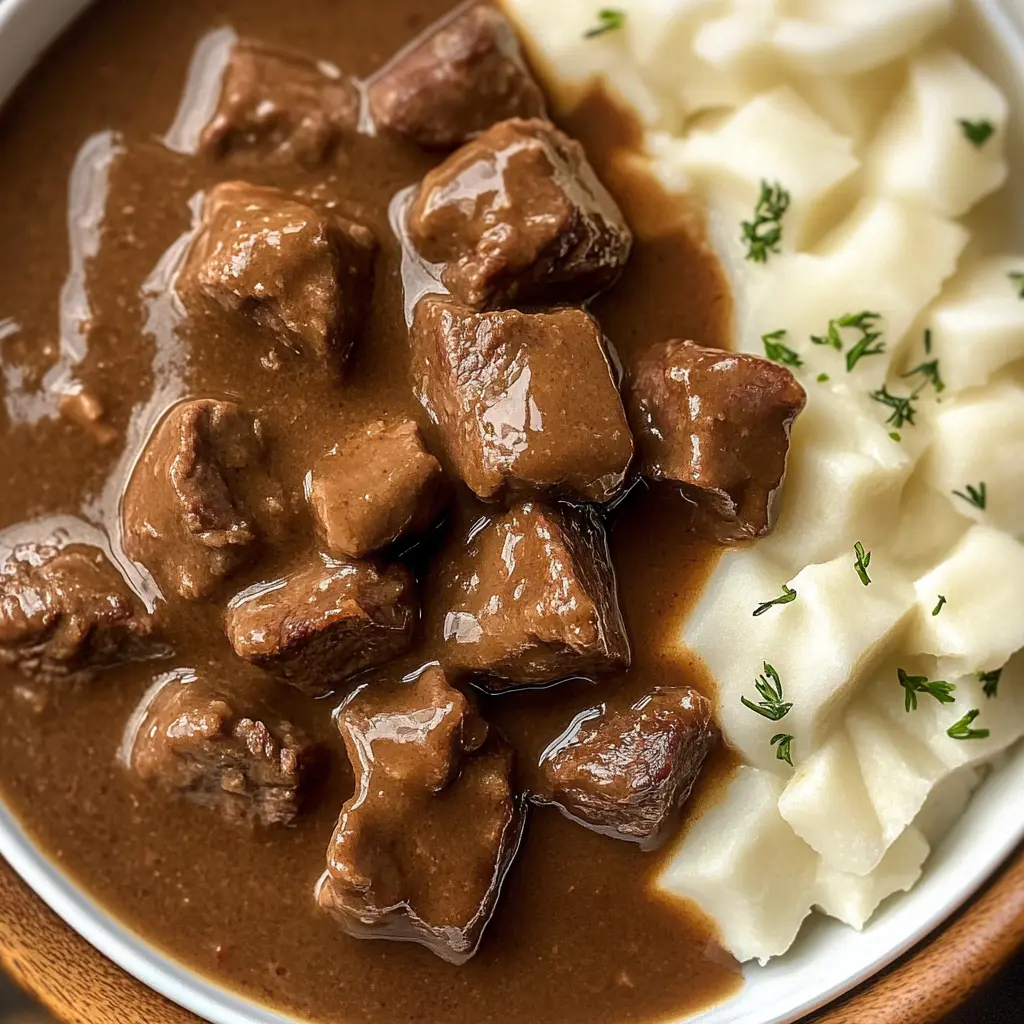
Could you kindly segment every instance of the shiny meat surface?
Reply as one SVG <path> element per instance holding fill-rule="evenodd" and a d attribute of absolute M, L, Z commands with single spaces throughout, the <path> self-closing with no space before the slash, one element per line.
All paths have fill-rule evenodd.
<path fill-rule="evenodd" d="M 540 799 L 552 801 L 570 817 L 606 835 L 640 843 L 644 849 L 652 849 L 666 838 L 666 828 L 676 820 L 680 807 L 688 798 L 715 737 L 710 701 L 691 687 L 658 688 L 625 708 L 606 703 L 578 714 L 559 738 L 545 751 L 541 763 L 545 785 Z"/>
<path fill-rule="evenodd" d="M 404 135 L 423 146 L 442 149 L 460 145 L 497 122 L 514 117 L 538 117 L 544 115 L 544 96 L 527 68 L 514 30 L 500 10 L 479 2 L 449 18 L 394 59 L 373 78 L 368 87 L 368 102 L 377 126 Z"/>
<path fill-rule="evenodd" d="M 226 616 L 226 629 L 232 648 L 240 658 L 271 671 L 295 687 L 314 696 L 326 694 L 357 673 L 394 658 L 409 649 L 420 613 L 411 574 L 401 564 L 379 570 L 372 562 L 338 562 L 328 559 L 284 578 L 256 585 L 233 598 Z"/>
<path fill-rule="evenodd" d="M 641 472 L 651 479 L 678 483 L 697 509 L 696 524 L 712 538 L 727 543 L 765 536 L 774 526 L 777 498 L 785 475 L 791 427 L 806 402 L 806 393 L 787 368 L 766 359 L 699 346 L 693 342 L 674 340 L 653 347 L 639 364 L 631 390 L 633 424 L 641 457 Z"/>
<path fill-rule="evenodd" d="M 582 147 L 545 120 L 513 119 L 498 123 L 426 175 L 413 200 L 406 219 L 410 241 L 426 261 L 442 265 L 441 280 L 456 299 L 478 310 L 526 303 L 563 302 L 587 298 L 614 284 L 629 256 L 633 237 L 617 205 L 595 174 Z"/>
<path fill-rule="evenodd" d="M 363 557 L 402 538 L 421 533 L 434 523 L 451 494 L 440 463 L 425 450 L 417 423 L 408 420 L 391 427 L 377 422 L 339 445 L 314 465 L 307 483 L 308 498 L 325 551 L 336 557 Z"/>
<path fill-rule="evenodd" d="M 417 397 L 439 428 L 447 453 L 464 481 L 481 499 L 495 499 L 502 490 L 545 490 L 557 496 L 603 502 L 619 494 L 633 455 L 633 441 L 598 323 L 582 310 L 564 309 L 532 315 L 514 310 L 481 314 L 437 296 L 426 296 L 417 306 L 412 329 L 413 377 Z"/>
<path fill-rule="evenodd" d="M 229 694 L 188 672 L 167 676 L 143 707 L 133 736 L 128 737 L 127 762 L 140 779 L 154 787 L 218 811 L 229 821 L 249 824 L 288 825 L 300 811 L 301 789 L 313 763 L 313 748 L 300 731 L 253 700 Z"/>
<path fill-rule="evenodd" d="M 630 655 L 603 526 L 591 511 L 548 508 L 532 502 L 514 505 L 508 512 L 474 525 L 464 547 L 442 563 L 445 663 L 492 692 L 523 686 L 543 686 L 567 677 L 606 674 L 629 665 Z"/>
<path fill-rule="evenodd" d="M 440 667 L 430 666 L 413 683 L 371 684 L 356 691 L 340 709 L 338 723 L 356 776 L 354 795 L 344 806 L 327 854 L 327 871 L 318 890 L 318 901 L 354 935 L 372 938 L 408 939 L 422 944 L 449 963 L 464 963 L 476 950 L 518 846 L 523 824 L 522 809 L 512 785 L 512 751 L 494 736 L 463 695 L 448 684 Z"/>

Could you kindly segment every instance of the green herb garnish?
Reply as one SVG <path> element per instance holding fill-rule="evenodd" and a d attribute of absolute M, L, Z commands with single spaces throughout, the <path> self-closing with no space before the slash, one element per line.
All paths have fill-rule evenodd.
<path fill-rule="evenodd" d="M 938 616 L 944 607 L 948 602 L 946 596 L 939 594 L 937 603 L 932 612 L 932 616 Z"/>
<path fill-rule="evenodd" d="M 987 120 L 972 121 L 967 119 L 957 119 L 965 137 L 977 148 L 981 148 L 995 132 L 994 126 Z"/>
<path fill-rule="evenodd" d="M 863 311 L 856 314 L 847 314 L 838 320 L 839 328 L 854 328 L 861 332 L 861 336 L 846 355 L 847 372 L 851 372 L 861 358 L 885 353 L 885 342 L 881 341 L 882 333 L 875 329 L 878 321 L 882 316 L 878 313 Z"/>
<path fill-rule="evenodd" d="M 822 383 L 827 382 L 831 379 L 828 374 L 822 371 L 817 378 L 817 382 Z"/>
<path fill-rule="evenodd" d="M 924 376 L 926 383 L 930 383 L 938 394 L 944 391 L 946 386 L 940 375 L 939 364 L 939 360 L 935 359 L 921 364 L 904 374 L 902 378 L 908 378 L 915 375 L 920 374 Z"/>
<path fill-rule="evenodd" d="M 781 596 L 769 601 L 761 603 L 753 613 L 753 617 L 757 617 L 768 611 L 771 607 L 784 605 L 793 602 L 797 597 L 797 592 L 784 583 L 782 588 L 783 592 Z"/>
<path fill-rule="evenodd" d="M 742 704 L 758 714 L 772 721 L 778 721 L 787 715 L 793 705 L 783 701 L 783 688 L 778 674 L 772 666 L 765 661 L 764 666 L 764 672 L 755 683 L 755 687 L 762 700 L 755 703 L 745 697 L 741 697 Z"/>
<path fill-rule="evenodd" d="M 929 327 L 924 330 L 924 346 L 926 354 L 931 354 L 932 350 L 932 331 Z"/>
<path fill-rule="evenodd" d="M 980 482 L 977 487 L 970 485 L 966 485 L 966 493 L 958 490 L 953 492 L 955 496 L 959 497 L 981 510 L 985 510 L 987 503 L 987 487 L 985 482 Z"/>
<path fill-rule="evenodd" d="M 1020 271 L 1010 271 L 1007 276 L 1014 284 L 1018 291 L 1018 298 L 1024 299 L 1024 272 Z"/>
<path fill-rule="evenodd" d="M 955 684 L 944 681 L 929 681 L 926 676 L 909 676 L 904 669 L 898 668 L 898 681 L 905 691 L 905 709 L 908 713 L 918 708 L 918 693 L 927 693 L 943 704 L 953 703 L 955 699 L 951 694 L 956 688 Z"/>
<path fill-rule="evenodd" d="M 603 9 L 598 12 L 598 24 L 584 32 L 584 38 L 594 38 L 622 28 L 626 20 L 626 12 L 618 9 Z"/>
<path fill-rule="evenodd" d="M 755 208 L 753 221 L 745 221 L 741 222 L 742 238 L 748 249 L 746 258 L 757 263 L 766 263 L 770 253 L 778 253 L 782 235 L 782 218 L 790 205 L 790 195 L 777 183 L 771 184 L 762 180 L 760 194 Z"/>
<path fill-rule="evenodd" d="M 977 673 L 977 678 L 983 685 L 983 691 L 986 697 L 990 699 L 998 695 L 998 688 L 1003 669 L 988 671 L 982 671 Z"/>
<path fill-rule="evenodd" d="M 787 335 L 787 331 L 783 329 L 761 336 L 767 358 L 787 366 L 796 367 L 801 367 L 803 362 L 799 354 L 781 342 Z"/>
<path fill-rule="evenodd" d="M 771 746 L 778 744 L 776 754 L 776 758 L 785 762 L 792 766 L 793 764 L 791 757 L 791 748 L 794 738 L 792 734 L 784 734 L 780 733 L 773 736 L 770 741 Z"/>
<path fill-rule="evenodd" d="M 858 541 L 854 547 L 856 558 L 854 566 L 860 579 L 864 586 L 868 586 L 872 581 L 868 573 L 868 569 L 871 561 L 871 552 L 866 551 L 863 544 Z"/>
<path fill-rule="evenodd" d="M 889 437 L 895 442 L 899 443 L 902 439 L 900 434 L 894 431 L 889 433 Z"/>
<path fill-rule="evenodd" d="M 972 725 L 981 712 L 977 709 L 972 709 L 947 730 L 947 735 L 951 738 L 958 740 L 987 739 L 990 735 L 990 729 L 972 729 Z"/>
<path fill-rule="evenodd" d="M 870 393 L 872 399 L 890 408 L 892 412 L 886 422 L 897 428 L 902 428 L 905 424 L 914 425 L 917 411 L 913 403 L 917 399 L 918 391 L 909 396 L 900 396 L 891 394 L 884 384 L 882 388 Z"/>

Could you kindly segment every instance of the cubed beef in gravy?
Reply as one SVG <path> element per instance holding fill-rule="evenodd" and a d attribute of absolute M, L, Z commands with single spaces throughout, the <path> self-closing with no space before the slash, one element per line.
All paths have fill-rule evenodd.
<path fill-rule="evenodd" d="M 272 672 L 284 681 L 313 696 L 326 694 L 360 671 L 383 663 L 409 650 L 420 614 L 412 574 L 400 564 L 382 569 L 367 561 L 337 562 L 327 560 L 282 579 L 251 587 L 232 600 L 226 619 L 227 634 L 237 656 Z"/>
<path fill-rule="evenodd" d="M 154 654 L 155 648 L 147 642 L 153 628 L 149 615 L 100 548 L 77 544 L 61 548 L 46 544 L 29 544 L 16 548 L 0 569 L 0 665 L 12 666 L 31 679 L 45 681 L 71 677 L 83 681 L 102 668 L 118 662 Z"/>
<path fill-rule="evenodd" d="M 249 563 L 258 548 L 258 531 L 244 497 L 243 475 L 262 460 L 264 447 L 260 422 L 232 403 L 202 398 L 177 405 L 155 429 L 129 482 L 121 506 L 125 553 L 148 569 L 165 592 L 196 601 L 210 595 L 222 581 Z"/>
<path fill-rule="evenodd" d="M 513 119 L 498 123 L 426 175 L 411 204 L 407 218 L 408 237 L 425 261 L 442 265 L 441 280 L 458 300 L 479 310 L 528 303 L 563 302 L 596 294 L 615 282 L 631 251 L 632 237 L 623 215 L 588 163 L 582 147 L 545 120 Z"/>
<path fill-rule="evenodd" d="M 558 496 L 604 502 L 620 491 L 633 455 L 633 441 L 614 374 L 598 323 L 582 310 L 567 308 L 534 315 L 513 310 L 480 313 L 438 296 L 427 296 L 417 305 L 412 330 L 412 371 L 416 395 L 438 427 L 455 468 L 470 488 L 482 499 L 495 499 L 503 489 L 551 491 Z"/>
<path fill-rule="evenodd" d="M 327 853 L 327 870 L 318 889 L 319 904 L 334 915 L 345 930 L 357 937 L 415 941 L 451 963 L 463 963 L 474 954 L 491 915 L 504 877 L 517 850 L 522 827 L 521 803 L 512 786 L 512 752 L 495 736 L 488 737 L 487 727 L 460 692 L 450 686 L 440 668 L 430 666 L 414 683 L 371 683 L 356 691 L 342 707 L 337 721 L 355 774 L 355 793 L 343 808 Z"/>
<path fill-rule="evenodd" d="M 715 738 L 710 700 L 688 686 L 657 688 L 629 707 L 620 709 L 604 704 L 577 715 L 562 736 L 546 751 L 541 764 L 546 791 L 539 798 L 555 804 L 569 816 L 602 833 L 653 848 L 665 838 L 665 827 L 676 820 L 677 812 L 688 797 Z"/>
<path fill-rule="evenodd" d="M 354 81 L 330 65 L 295 52 L 277 49 L 255 40 L 239 40 L 232 49 L 222 79 L 220 100 L 214 115 L 201 134 L 200 148 L 217 156 L 236 153 L 251 155 L 254 160 L 316 164 L 327 158 L 343 134 L 357 129 L 361 97 Z"/>
<path fill-rule="evenodd" d="M 699 346 L 691 341 L 674 340 L 654 346 L 640 362 L 631 389 L 631 414 L 644 476 L 680 484 L 684 494 L 697 506 L 696 527 L 713 539 L 726 543 L 765 536 L 774 527 L 776 499 L 785 476 L 792 423 L 805 405 L 806 393 L 787 368 L 766 359 Z"/>
<path fill-rule="evenodd" d="M 591 676 L 624 668 L 630 661 L 629 646 L 619 608 L 614 577 L 603 526 L 590 510 L 552 509 L 533 503 L 521 503 L 483 525 L 477 524 L 461 547 L 443 563 L 438 595 L 443 617 L 445 664 L 490 691 L 545 685 L 572 676 Z"/>
<path fill-rule="evenodd" d="M 544 96 L 525 65 L 516 33 L 504 15 L 490 4 L 476 4 L 448 18 L 399 54 L 370 81 L 368 89 L 369 107 L 378 126 L 400 133 L 425 147 L 444 148 L 457 146 L 494 124 L 512 117 L 532 118 L 544 115 Z"/>
<path fill-rule="evenodd" d="M 368 228 L 328 212 L 320 212 L 274 188 L 253 186 L 242 181 L 214 185 L 205 198 L 200 226 L 178 280 L 177 289 L 190 308 L 204 300 L 251 321 L 277 345 L 340 370 L 361 329 L 371 293 L 376 240 Z"/>
<path fill-rule="evenodd" d="M 335 557 L 362 557 L 404 537 L 427 529 L 438 516 L 450 494 L 439 462 L 424 449 L 417 424 L 409 420 L 391 427 L 378 422 L 337 447 L 313 466 L 307 484 L 308 497 L 325 550 Z"/>
<path fill-rule="evenodd" d="M 126 751 L 128 763 L 140 779 L 161 790 L 218 810 L 229 820 L 262 825 L 289 824 L 299 812 L 303 786 L 313 761 L 313 749 L 301 731 L 256 701 L 184 673 L 169 676 L 147 700 L 133 724 Z"/>

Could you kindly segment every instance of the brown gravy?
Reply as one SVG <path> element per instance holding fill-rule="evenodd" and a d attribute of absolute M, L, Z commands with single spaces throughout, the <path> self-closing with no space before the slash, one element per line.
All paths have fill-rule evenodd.
<path fill-rule="evenodd" d="M 182 395 L 230 395 L 261 414 L 273 443 L 275 473 L 300 506 L 304 471 L 350 425 L 388 413 L 420 414 L 407 383 L 399 246 L 387 224 L 388 201 L 432 166 L 433 157 L 397 143 L 359 138 L 326 170 L 236 169 L 174 154 L 158 141 L 174 117 L 193 49 L 204 33 L 219 26 L 307 51 L 364 76 L 449 7 L 449 0 L 295 0 L 180 0 L 172 4 L 99 2 L 62 38 L 8 104 L 0 121 L 0 220 L 8 251 L 0 292 L 0 530 L 50 516 L 75 539 L 109 535 L 116 554 L 117 502 L 131 456 L 163 409 Z M 215 606 L 178 603 L 164 609 L 181 652 L 173 662 L 116 667 L 87 687 L 53 689 L 42 707 L 12 671 L 0 670 L 0 784 L 4 798 L 46 854 L 122 921 L 192 969 L 286 1014 L 323 1022 L 626 1022 L 678 1018 L 729 996 L 740 984 L 738 968 L 716 945 L 712 925 L 696 912 L 658 900 L 647 888 L 663 857 L 589 832 L 549 809 L 532 809 L 524 841 L 478 956 L 457 969 L 412 944 L 351 940 L 317 908 L 311 895 L 350 778 L 331 715 L 338 698 L 318 702 L 281 687 L 273 692 L 281 711 L 330 747 L 333 768 L 310 813 L 288 830 L 246 832 L 195 806 L 167 801 L 139 786 L 115 760 L 126 721 L 157 671 L 199 662 L 234 679 L 259 675 L 230 655 Z M 271 370 L 260 363 L 261 350 L 228 322 L 197 332 L 150 286 L 163 255 L 190 225 L 189 197 L 218 180 L 236 176 L 338 201 L 373 225 L 383 243 L 368 344 L 358 346 L 343 391 L 297 360 Z M 650 182 L 620 171 L 612 157 L 635 142 L 627 121 L 596 96 L 565 119 L 629 214 L 640 237 L 623 279 L 594 309 L 627 367 L 650 342 L 674 336 L 727 345 L 731 300 L 713 258 L 677 221 L 655 236 L 639 208 L 668 202 Z M 635 663 L 614 685 L 638 694 L 651 686 L 689 681 L 708 692 L 710 683 L 670 636 L 714 564 L 715 551 L 686 535 L 673 497 L 637 490 L 613 517 L 611 541 Z M 573 712 L 595 701 L 593 685 L 565 684 L 552 690 L 487 699 L 483 713 L 510 738 L 527 767 Z M 101 399 L 107 431 L 90 431 L 59 416 L 47 388 L 65 367 Z M 311 544 L 309 525 L 300 514 L 295 536 L 255 569 L 252 580 L 278 572 Z M 692 811 L 731 771 L 727 751 L 708 766 Z M 97 176 L 72 172 L 84 146 L 108 168 Z M 388 674 L 428 661 L 437 653 L 425 640 Z"/>

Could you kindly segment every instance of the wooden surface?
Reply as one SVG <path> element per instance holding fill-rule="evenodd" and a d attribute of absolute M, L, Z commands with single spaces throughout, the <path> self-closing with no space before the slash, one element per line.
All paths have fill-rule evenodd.
<path fill-rule="evenodd" d="M 866 985 L 837 1006 L 814 1016 L 814 1024 L 933 1024 L 966 999 L 1024 944 L 1024 854 L 1023 850 L 990 887 L 942 931 L 872 984 Z M 198 1018 L 176 1007 L 130 978 L 64 925 L 0 859 L 0 963 L 9 974 L 48 1007 L 60 1020 L 74 1024 L 196 1024 Z"/>

